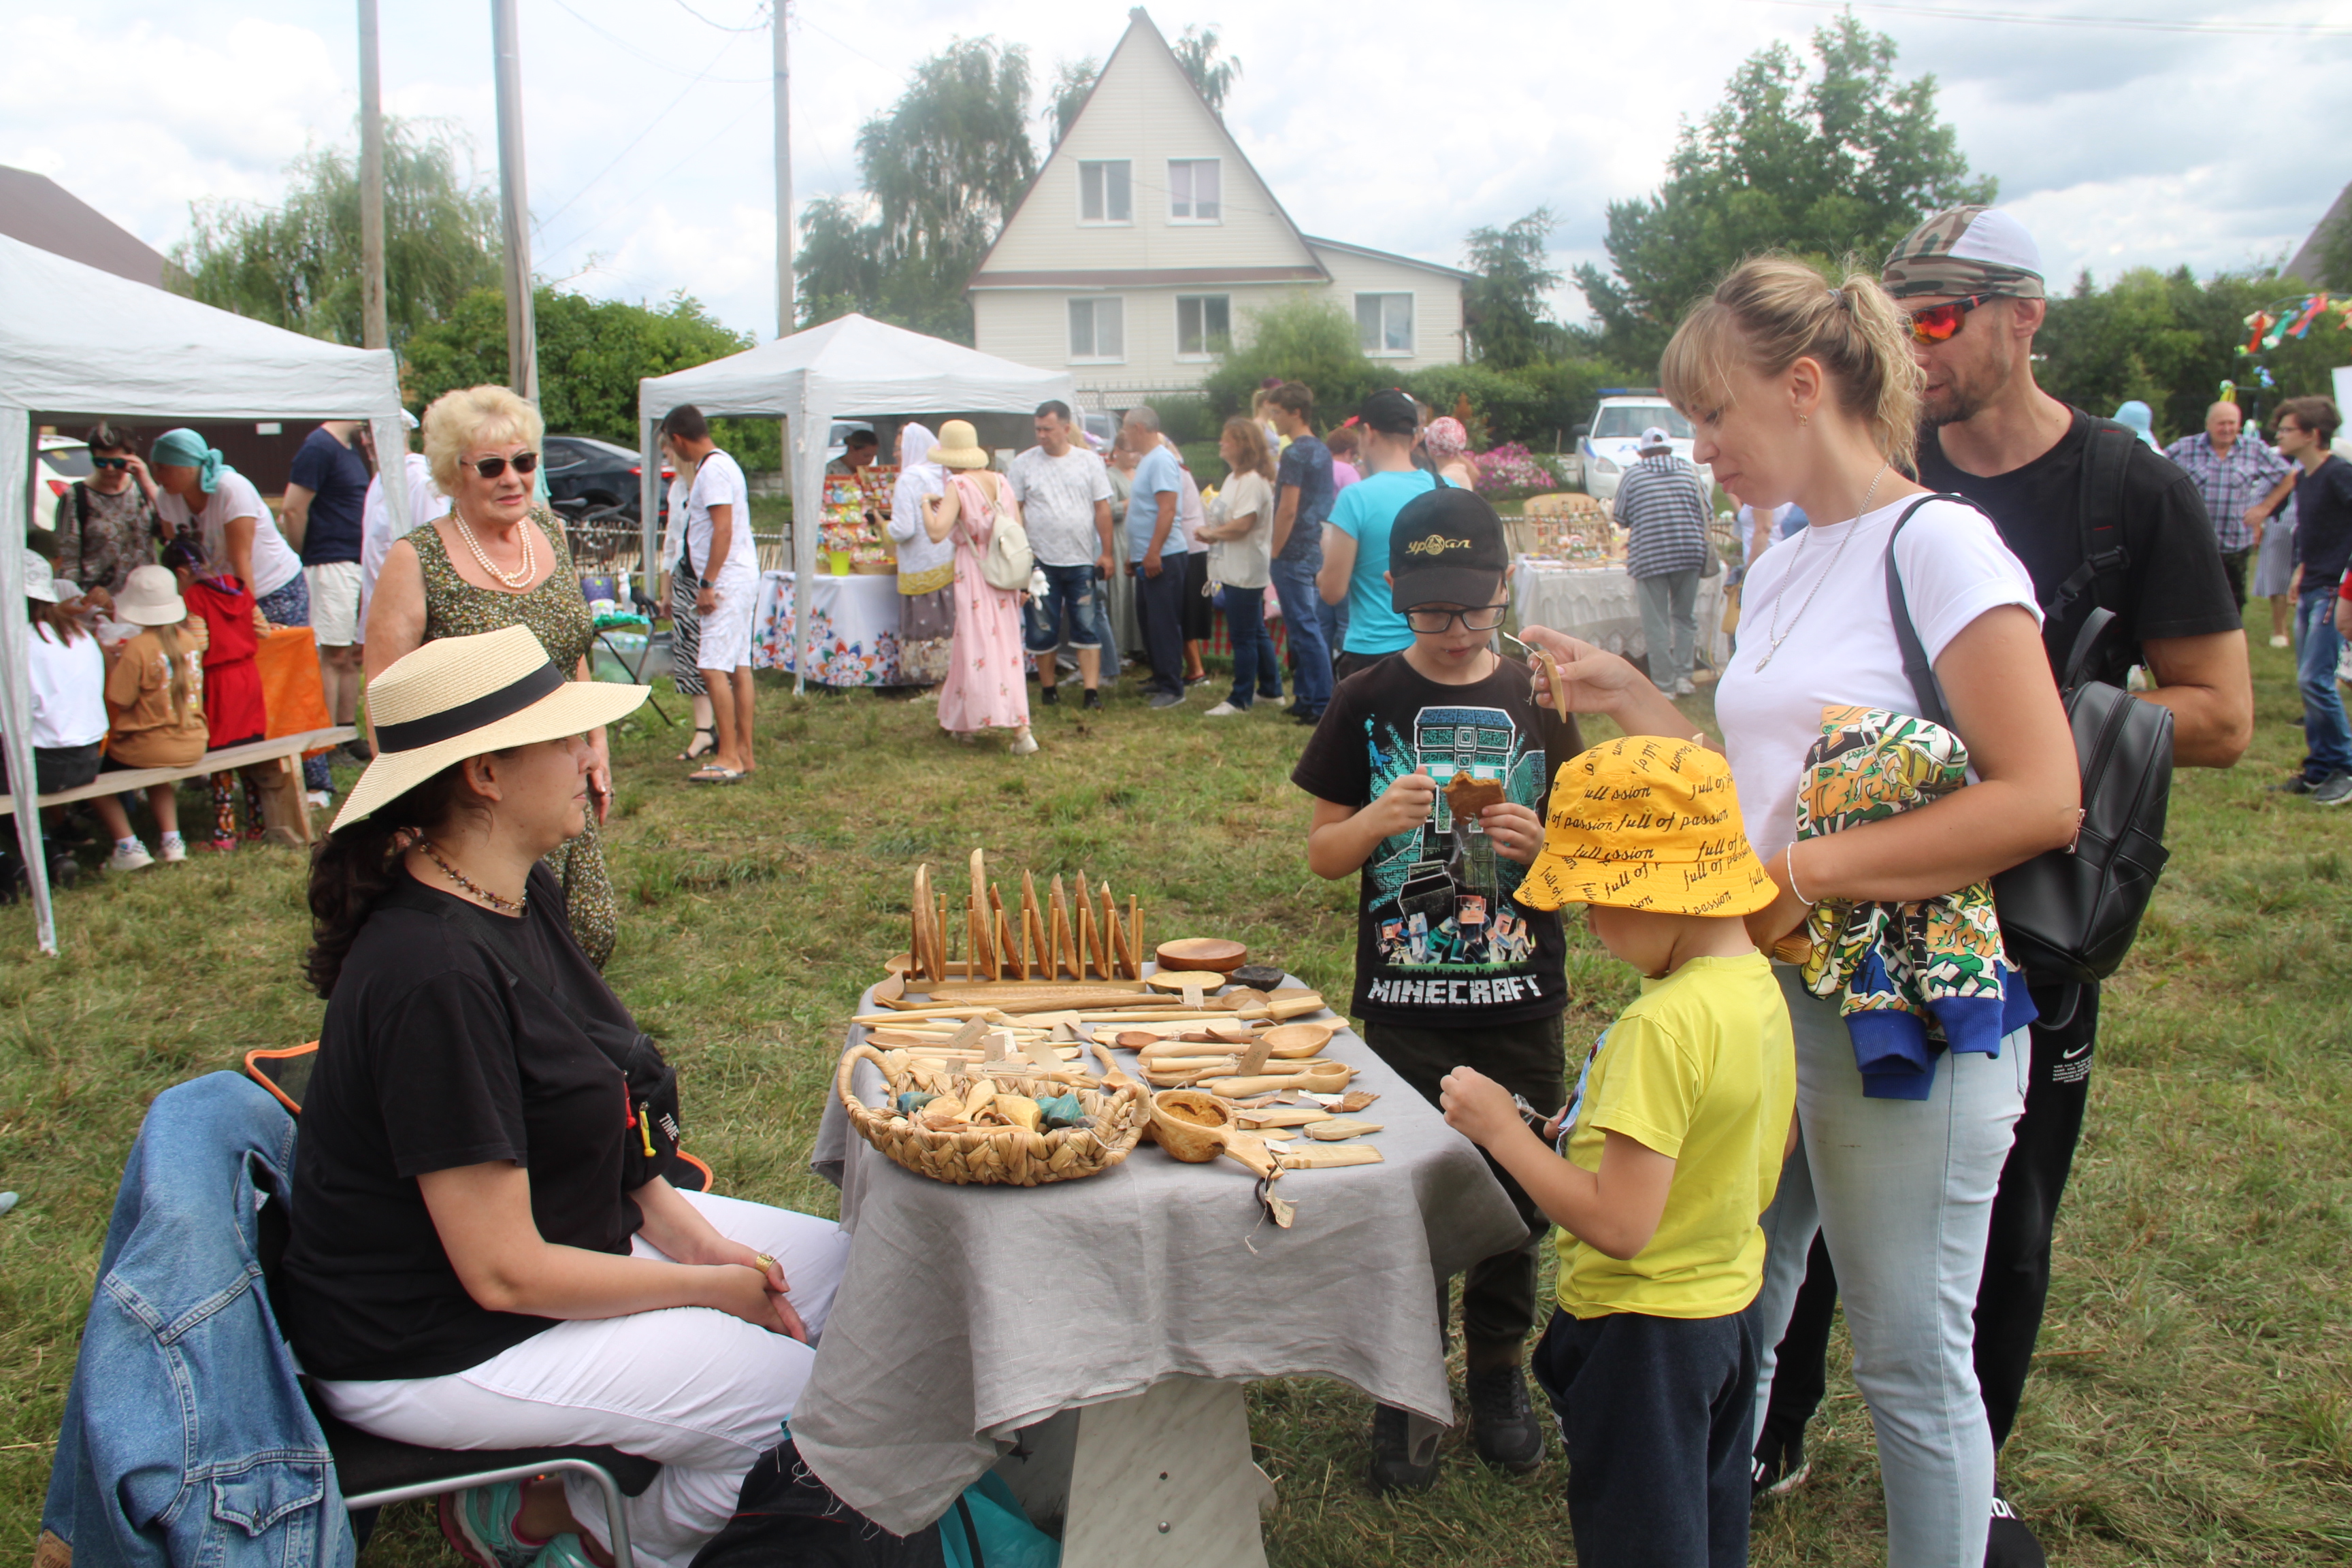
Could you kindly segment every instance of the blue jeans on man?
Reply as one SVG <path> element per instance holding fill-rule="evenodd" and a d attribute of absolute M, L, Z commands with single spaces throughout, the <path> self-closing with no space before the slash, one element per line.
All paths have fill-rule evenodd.
<path fill-rule="evenodd" d="M 1323 607 L 1314 582 L 1320 560 L 1308 556 L 1296 560 L 1275 560 L 1271 564 L 1271 577 L 1286 627 L 1286 635 L 1296 661 L 1296 708 L 1303 718 L 1319 717 L 1332 693 L 1331 646 L 1325 637 L 1321 614 Z"/>
<path fill-rule="evenodd" d="M 2303 769 L 2305 781 L 2315 785 L 2336 773 L 2352 773 L 2352 728 L 2337 689 L 2336 671 L 2343 644 L 2333 623 L 2336 589 L 2332 585 L 2303 591 L 2297 600 L 2295 630 L 2299 691 L 2303 700 L 2307 753 Z"/>
<path fill-rule="evenodd" d="M 1098 605 L 1102 596 L 1094 563 L 1066 566 L 1039 563 L 1048 589 L 1043 597 L 1033 599 L 1024 610 L 1024 641 L 1027 650 L 1039 658 L 1041 669 L 1063 641 L 1066 625 L 1069 645 L 1074 650 L 1103 647 Z"/>

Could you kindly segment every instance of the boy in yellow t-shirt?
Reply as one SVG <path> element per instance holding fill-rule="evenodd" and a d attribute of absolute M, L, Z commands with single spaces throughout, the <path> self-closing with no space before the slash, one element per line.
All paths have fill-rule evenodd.
<path fill-rule="evenodd" d="M 1584 902 L 1589 926 L 1612 954 L 1643 973 L 1642 992 L 1596 1043 L 1575 1097 L 1544 1131 L 1562 1143 L 1563 1160 L 1522 1120 L 1508 1092 L 1469 1068 L 1455 1068 L 1442 1084 L 1446 1121 L 1486 1150 L 1559 1226 L 1557 1310 L 1533 1355 L 1533 1373 L 1552 1401 L 1570 1458 L 1569 1504 L 1577 1560 L 1584 1568 L 1629 1563 L 1717 1568 L 1746 1563 L 1757 1349 L 1742 1313 L 1759 1289 L 1766 1243 L 1758 1220 L 1772 1198 L 1794 1132 L 1794 1047 L 1784 1000 L 1740 918 L 1771 902 L 1777 891 L 1747 841 L 1727 763 L 1692 742 L 1631 736 L 1582 752 L 1559 767 L 1550 795 L 1546 843 L 1517 895 L 1538 909 Z"/>

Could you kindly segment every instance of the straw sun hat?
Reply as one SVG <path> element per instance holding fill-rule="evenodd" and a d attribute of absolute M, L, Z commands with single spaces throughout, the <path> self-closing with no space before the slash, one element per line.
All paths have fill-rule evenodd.
<path fill-rule="evenodd" d="M 928 460 L 950 468 L 985 468 L 990 463 L 989 454 L 979 444 L 974 427 L 968 420 L 949 420 L 942 425 L 939 443 L 929 449 Z"/>
<path fill-rule="evenodd" d="M 568 680 L 528 627 L 518 625 L 489 633 L 430 641 L 391 665 L 368 684 L 366 695 L 376 753 L 335 817 L 333 831 L 355 823 L 465 757 L 574 735 L 617 721 L 640 706 L 650 693 L 648 686 Z"/>

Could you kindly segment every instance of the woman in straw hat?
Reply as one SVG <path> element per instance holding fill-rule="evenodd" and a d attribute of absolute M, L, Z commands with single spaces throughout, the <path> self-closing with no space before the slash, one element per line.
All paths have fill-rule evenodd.
<path fill-rule="evenodd" d="M 950 665 L 940 700 L 940 722 L 960 741 L 972 742 L 983 728 L 1013 729 L 1012 752 L 1024 756 L 1040 749 L 1030 730 L 1019 593 L 995 588 L 983 575 L 981 563 L 1001 518 L 1019 521 L 1018 506 L 1002 478 L 987 469 L 989 458 L 969 421 L 950 420 L 942 425 L 940 444 L 930 448 L 929 458 L 949 471 L 942 494 L 922 500 L 924 530 L 930 542 L 954 542 L 955 620 Z"/>
<path fill-rule="evenodd" d="M 449 501 L 442 516 L 390 544 L 376 582 L 363 641 L 369 679 L 429 641 L 520 625 L 532 631 L 557 667 L 582 682 L 594 679 L 588 657 L 594 627 L 560 524 L 535 499 L 534 487 L 543 428 L 538 410 L 503 386 L 483 385 L 446 393 L 425 409 L 423 440 L 435 485 Z M 592 731 L 591 819 L 588 831 L 554 847 L 552 863 L 579 944 L 600 970 L 610 958 L 617 935 L 618 907 L 597 834 L 613 799 L 611 767 L 603 729 Z"/>
<path fill-rule="evenodd" d="M 548 853 L 587 829 L 594 755 L 585 734 L 636 709 L 648 688 L 569 680 L 527 627 L 432 641 L 380 673 L 369 687 L 377 750 L 316 856 L 309 892 L 315 932 L 306 973 L 329 1003 L 304 1110 L 280 1308 L 325 1407 L 360 1429 L 426 1447 L 501 1448 L 603 1443 L 662 1462 L 659 1478 L 626 1508 L 639 1563 L 683 1568 L 731 1514 L 741 1479 L 791 1413 L 847 1258 L 846 1237 L 832 1222 L 671 1186 L 677 1120 L 675 1077 L 574 940 Z M 443 1530 L 477 1568 L 584 1568 L 605 1543 L 593 1488 L 569 1483 L 484 1488 L 442 1500 Z"/>

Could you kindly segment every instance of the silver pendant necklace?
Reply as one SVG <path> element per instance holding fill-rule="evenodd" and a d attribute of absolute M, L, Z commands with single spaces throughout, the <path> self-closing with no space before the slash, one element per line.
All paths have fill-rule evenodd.
<path fill-rule="evenodd" d="M 1791 618 L 1787 632 L 1780 631 L 1780 611 L 1786 597 L 1787 588 L 1774 597 L 1772 616 L 1768 628 L 1766 651 L 1758 658 L 1756 668 L 1759 671 L 1767 668 L 1780 647 L 1794 631 L 1828 578 L 1834 574 L 1839 559 L 1858 529 L 1861 518 L 1867 515 L 1877 486 L 1889 467 L 1884 463 L 1869 485 L 1855 518 L 1833 552 L 1831 559 Z M 1797 568 L 1792 565 L 1789 581 L 1793 584 Z M 1804 542 L 1809 542 L 1811 531 L 1808 527 Z"/>

